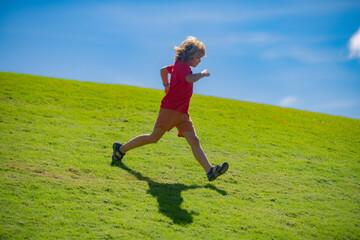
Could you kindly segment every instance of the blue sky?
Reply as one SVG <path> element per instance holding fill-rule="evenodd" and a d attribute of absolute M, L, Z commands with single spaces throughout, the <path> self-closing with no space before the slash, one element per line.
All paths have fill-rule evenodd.
<path fill-rule="evenodd" d="M 188 36 L 195 36 L 207 46 L 207 55 L 199 66 L 192 71 L 199 72 L 205 68 L 210 71 L 212 77 L 202 79 L 194 85 L 194 92 L 200 94 L 293 108 L 360 119 L 360 1 L 343 0 L 246 1 L 75 1 L 7 1 L 1 0 L 0 5 L 0 71 L 22 73 L 86 81 L 131 85 L 157 89 L 162 89 L 159 69 L 163 66 L 173 64 L 174 46 L 179 44 Z"/>

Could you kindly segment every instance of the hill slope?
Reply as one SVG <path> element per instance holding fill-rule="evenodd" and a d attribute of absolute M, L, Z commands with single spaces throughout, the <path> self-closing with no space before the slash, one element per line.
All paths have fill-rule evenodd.
<path fill-rule="evenodd" d="M 209 159 L 214 165 L 228 160 L 230 167 L 228 173 L 209 185 L 202 169 L 193 156 L 185 140 L 177 137 L 174 130 L 167 134 L 158 143 L 130 151 L 124 158 L 124 164 L 111 164 L 112 143 L 117 140 L 125 142 L 138 135 L 151 132 L 163 95 L 162 91 L 127 86 L 89 83 L 10 73 L 0 73 L 0 128 L 1 134 L 0 159 L 0 239 L 7 239 L 97 239 L 247 239 L 251 238 L 310 239 L 359 239 L 360 189 L 360 120 L 351 119 L 251 103 L 194 95 L 191 103 L 190 112 L 198 135 Z"/>

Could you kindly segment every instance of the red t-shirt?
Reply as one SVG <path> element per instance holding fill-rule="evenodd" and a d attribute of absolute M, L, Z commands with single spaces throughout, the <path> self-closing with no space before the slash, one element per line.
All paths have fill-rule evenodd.
<path fill-rule="evenodd" d="M 193 93 L 193 83 L 186 82 L 186 76 L 190 73 L 192 73 L 191 69 L 189 65 L 182 61 L 176 61 L 174 65 L 168 66 L 167 67 L 168 72 L 171 74 L 170 83 L 170 87 L 168 92 L 163 99 L 161 103 L 161 108 L 176 110 L 186 113 L 189 115 L 188 110 L 190 102 L 190 99 Z"/>

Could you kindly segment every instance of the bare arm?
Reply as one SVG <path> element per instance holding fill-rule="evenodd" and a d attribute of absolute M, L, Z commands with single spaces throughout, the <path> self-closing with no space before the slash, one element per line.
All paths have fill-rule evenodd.
<path fill-rule="evenodd" d="M 200 73 L 195 74 L 191 74 L 191 73 L 186 76 L 186 81 L 190 83 L 193 83 L 201 79 L 201 78 L 210 76 L 210 74 L 208 70 L 206 69 L 204 70 Z"/>
<path fill-rule="evenodd" d="M 168 73 L 169 75 L 169 73 L 166 66 L 162 68 L 161 67 L 160 73 L 163 84 L 165 85 L 169 84 Z M 165 93 L 167 93 L 169 89 L 169 86 L 164 86 L 165 88 Z"/>

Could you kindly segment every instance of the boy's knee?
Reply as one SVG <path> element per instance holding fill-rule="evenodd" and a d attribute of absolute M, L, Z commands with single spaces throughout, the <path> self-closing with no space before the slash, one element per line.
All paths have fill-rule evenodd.
<path fill-rule="evenodd" d="M 157 143 L 160 139 L 161 137 L 151 134 L 149 137 L 151 138 L 149 138 L 150 142 L 151 143 Z"/>
<path fill-rule="evenodd" d="M 155 128 L 152 133 L 148 135 L 148 139 L 149 143 L 156 143 L 161 139 L 165 132 L 166 131 L 160 128 Z"/>

